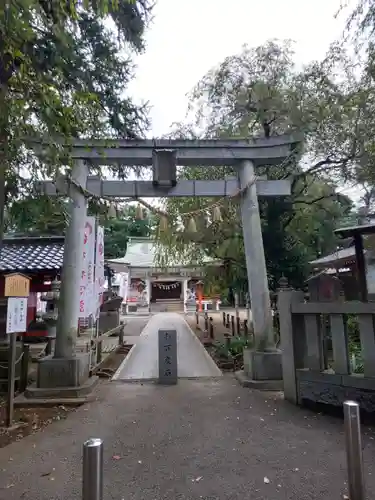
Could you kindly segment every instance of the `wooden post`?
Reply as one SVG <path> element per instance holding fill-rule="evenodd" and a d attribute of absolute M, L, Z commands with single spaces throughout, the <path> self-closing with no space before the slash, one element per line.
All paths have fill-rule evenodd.
<path fill-rule="evenodd" d="M 24 343 L 23 346 L 23 350 L 21 363 L 20 382 L 19 390 L 21 393 L 25 391 L 27 386 L 28 380 L 29 355 L 29 345 Z"/>
<path fill-rule="evenodd" d="M 15 384 L 16 366 L 17 362 L 21 362 L 21 359 L 16 361 L 16 344 L 17 334 L 26 332 L 27 325 L 27 300 L 30 290 L 30 279 L 22 274 L 12 274 L 5 277 L 5 285 L 4 296 L 8 297 L 7 310 L 6 332 L 10 337 L 8 364 L 8 387 L 6 413 L 5 423 L 7 427 L 12 427 L 13 423 L 14 409 L 14 400 Z"/>
<path fill-rule="evenodd" d="M 13 423 L 14 405 L 15 380 L 16 364 L 16 341 L 17 333 L 10 333 L 10 341 L 8 361 L 8 382 L 7 403 L 7 407 L 5 423 L 7 427 L 11 427 Z"/>
<path fill-rule="evenodd" d="M 231 319 L 231 324 L 232 336 L 235 336 L 235 318 L 232 314 Z"/>
<path fill-rule="evenodd" d="M 241 331 L 240 318 L 241 317 L 237 316 L 236 319 L 237 335 L 239 336 L 241 335 Z"/>
<path fill-rule="evenodd" d="M 282 368 L 284 387 L 284 395 L 285 399 L 295 404 L 298 404 L 297 384 L 296 377 L 296 358 L 294 336 L 294 323 L 291 311 L 291 304 L 294 302 L 303 302 L 304 298 L 303 292 L 299 292 L 289 289 L 281 289 L 278 294 L 278 304 L 280 327 L 280 334 L 282 354 Z"/>
<path fill-rule="evenodd" d="M 229 313 L 227 313 L 226 318 L 226 328 L 229 328 L 230 326 L 230 317 Z"/>
<path fill-rule="evenodd" d="M 122 323 L 121 322 L 121 327 L 119 333 L 119 346 L 122 346 L 124 343 L 124 326 L 126 326 Z"/>
<path fill-rule="evenodd" d="M 230 336 L 229 334 L 225 334 L 225 341 L 226 347 L 229 351 L 231 342 L 230 340 Z"/>
<path fill-rule="evenodd" d="M 227 325 L 226 324 L 226 316 L 225 312 L 222 313 L 223 321 L 223 326 Z"/>
<path fill-rule="evenodd" d="M 248 321 L 246 318 L 244 321 L 244 336 L 247 340 L 248 334 Z"/>
<path fill-rule="evenodd" d="M 102 341 L 101 339 L 97 341 L 96 348 L 96 363 L 99 364 L 102 360 Z"/>
<path fill-rule="evenodd" d="M 206 311 L 204 314 L 204 331 L 207 332 L 208 332 L 208 314 Z"/>
<path fill-rule="evenodd" d="M 209 322 L 209 335 L 211 340 L 214 340 L 214 332 L 213 319 L 211 316 L 209 319 L 210 324 Z"/>
<path fill-rule="evenodd" d="M 367 302 L 368 298 L 367 282 L 366 277 L 366 265 L 364 256 L 363 239 L 362 234 L 354 234 L 354 241 L 356 257 L 357 273 L 357 278 L 359 286 L 360 298 L 361 301 Z"/>

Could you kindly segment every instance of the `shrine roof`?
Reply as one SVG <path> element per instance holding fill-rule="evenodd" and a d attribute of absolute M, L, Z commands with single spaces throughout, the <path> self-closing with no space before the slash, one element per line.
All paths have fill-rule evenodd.
<path fill-rule="evenodd" d="M 322 268 L 326 267 L 330 267 L 336 264 L 352 264 L 356 259 L 356 255 L 354 246 L 353 246 L 339 250 L 333 253 L 312 261 L 310 261 L 310 265 Z M 363 252 L 366 253 L 366 251 Z"/>
<path fill-rule="evenodd" d="M 157 263 L 157 251 L 155 243 L 152 239 L 145 237 L 139 237 L 137 238 L 130 238 L 125 256 L 121 258 L 108 260 L 108 264 L 121 265 L 125 265 L 129 267 L 146 268 L 150 268 L 159 267 Z M 168 267 L 185 267 L 199 265 L 198 263 L 190 262 L 179 262 L 172 259 L 168 262 Z M 211 262 L 219 262 L 218 260 L 214 260 L 207 257 L 203 260 L 203 264 L 208 264 Z"/>
<path fill-rule="evenodd" d="M 352 237 L 359 234 L 362 235 L 366 235 L 375 234 L 375 226 L 374 222 L 369 224 L 364 224 L 355 226 L 340 228 L 335 230 L 334 233 L 338 235 L 343 238 L 346 238 L 352 236 Z"/>
<path fill-rule="evenodd" d="M 23 236 L 19 237 L 5 236 L 3 242 L 0 252 L 0 271 L 11 272 L 17 271 L 21 272 L 56 271 L 60 270 L 63 262 L 64 240 L 64 236 L 32 237 Z"/>

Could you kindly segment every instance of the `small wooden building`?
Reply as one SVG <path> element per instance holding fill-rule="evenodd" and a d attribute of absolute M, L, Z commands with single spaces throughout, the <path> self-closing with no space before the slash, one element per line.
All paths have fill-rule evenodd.
<path fill-rule="evenodd" d="M 27 316 L 28 336 L 42 336 L 46 334 L 45 324 L 36 322 L 38 298 L 38 294 L 50 290 L 50 283 L 60 274 L 63 262 L 64 240 L 64 236 L 36 237 L 9 237 L 5 236 L 2 247 L 0 251 L 0 338 L 5 336 L 7 307 L 7 300 L 4 296 L 5 275 L 17 272 L 26 275 L 31 279 L 30 286 L 30 294 L 28 300 Z"/>
<path fill-rule="evenodd" d="M 310 262 L 315 271 L 323 271 L 328 274 L 335 275 L 340 278 L 343 285 L 344 293 L 346 300 L 359 300 L 366 301 L 375 299 L 375 243 L 374 239 L 375 231 L 375 224 L 365 224 L 351 227 L 337 229 L 335 233 L 343 239 L 346 245 L 346 248 L 339 249 L 335 252 Z"/>

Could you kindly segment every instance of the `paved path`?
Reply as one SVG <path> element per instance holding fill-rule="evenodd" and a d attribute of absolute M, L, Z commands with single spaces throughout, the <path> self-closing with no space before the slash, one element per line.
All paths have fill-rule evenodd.
<path fill-rule="evenodd" d="M 215 381 L 180 381 L 178 386 L 165 387 L 149 384 L 127 384 L 104 381 L 98 390 L 98 400 L 77 410 L 64 421 L 53 423 L 43 431 L 0 450 L 0 500 L 79 500 L 81 488 L 81 446 L 84 439 L 91 437 L 103 437 L 105 444 L 105 500 L 184 500 L 188 499 L 225 500 L 264 499 L 303 500 L 330 500 L 343 498 L 346 480 L 343 426 L 341 421 L 296 408 L 282 400 L 279 394 L 267 394 L 239 387 L 230 375 Z M 366 430 L 364 434 L 364 451 L 368 492 L 375 490 L 375 436 Z"/>
<path fill-rule="evenodd" d="M 181 314 L 169 312 L 163 312 L 152 316 L 143 330 L 141 336 L 136 339 L 134 346 L 119 368 L 113 379 L 127 381 L 157 380 L 159 375 L 158 348 L 158 334 L 159 330 L 168 328 L 177 332 L 177 356 L 178 378 L 219 377 L 222 375 L 216 364 L 212 359 L 185 320 Z"/>

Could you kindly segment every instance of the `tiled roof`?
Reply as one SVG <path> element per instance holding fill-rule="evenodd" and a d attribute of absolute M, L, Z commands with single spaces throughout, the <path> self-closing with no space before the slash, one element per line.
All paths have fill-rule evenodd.
<path fill-rule="evenodd" d="M 60 270 L 63 262 L 64 237 L 56 236 L 50 237 L 5 237 L 0 252 L 0 271 L 10 272 L 19 271 L 47 271 Z"/>

